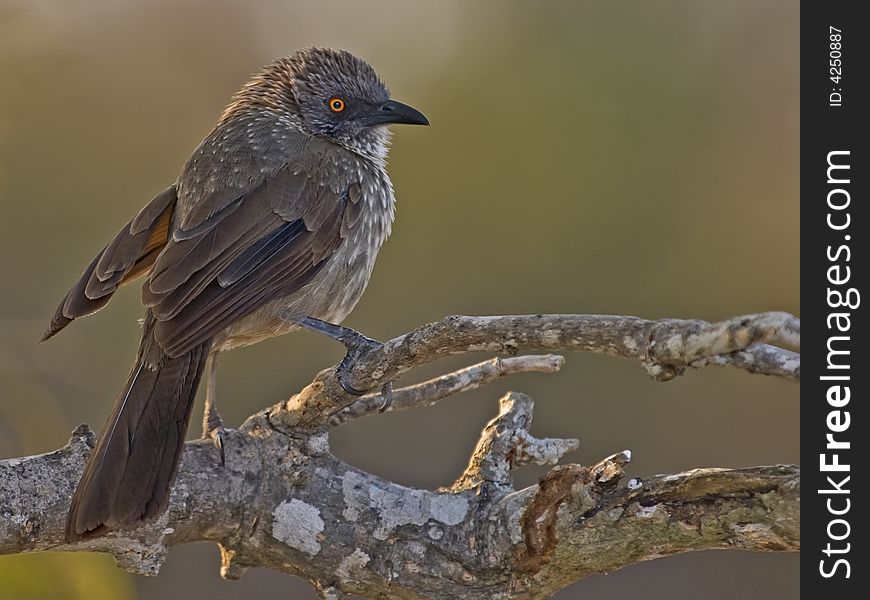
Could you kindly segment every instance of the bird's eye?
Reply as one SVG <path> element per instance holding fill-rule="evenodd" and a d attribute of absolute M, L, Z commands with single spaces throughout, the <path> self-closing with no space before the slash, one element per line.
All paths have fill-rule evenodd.
<path fill-rule="evenodd" d="M 328 105 L 331 111 L 335 113 L 339 113 L 345 110 L 346 105 L 345 101 L 341 98 L 337 97 L 333 97 L 328 101 Z"/>

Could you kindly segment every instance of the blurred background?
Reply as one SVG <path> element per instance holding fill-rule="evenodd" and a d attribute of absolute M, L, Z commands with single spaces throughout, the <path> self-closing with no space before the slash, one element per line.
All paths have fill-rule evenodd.
<path fill-rule="evenodd" d="M 409 2 L 186 0 L 0 0 L 0 458 L 55 450 L 79 422 L 99 429 L 128 372 L 138 340 L 139 285 L 123 289 L 105 312 L 75 324 L 47 344 L 36 344 L 59 300 L 94 255 L 139 208 L 174 180 L 184 160 L 210 129 L 231 94 L 260 66 L 305 44 L 347 48 L 371 62 L 395 95 L 427 113 L 432 128 L 398 128 L 389 165 L 399 201 L 394 234 L 383 250 L 367 293 L 346 324 L 382 340 L 448 314 L 572 312 L 715 319 L 768 310 L 799 312 L 799 121 L 798 0 L 524 2 L 520 0 Z M 432 488 L 449 483 L 462 471 L 483 424 L 496 413 L 496 399 L 511 388 L 536 398 L 535 435 L 581 438 L 582 448 L 568 459 L 587 464 L 627 447 L 633 451 L 632 475 L 640 477 L 702 466 L 734 467 L 799 461 L 798 384 L 712 368 L 663 384 L 654 383 L 637 363 L 575 353 L 559 375 L 523 375 L 426 409 L 360 420 L 335 431 L 331 444 L 338 457 L 404 485 Z M 159 578 L 128 577 L 105 556 L 49 554 L 0 558 L 0 599 L 315 598 L 305 581 L 257 568 L 235 583 L 219 580 L 217 548 L 204 544 L 173 548 Z M 792 599 L 798 597 L 798 556 L 709 551 L 657 560 L 579 582 L 558 595 L 559 600 L 596 597 Z M 302 332 L 231 353 L 220 361 L 221 411 L 229 426 L 293 393 L 344 353 L 336 343 Z M 520 484 L 532 484 L 543 471 L 528 468 L 517 473 Z M 474 360 L 435 364 L 422 378 Z"/>

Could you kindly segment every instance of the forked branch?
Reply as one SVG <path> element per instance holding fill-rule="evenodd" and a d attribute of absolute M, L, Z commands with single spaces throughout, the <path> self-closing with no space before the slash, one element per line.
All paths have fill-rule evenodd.
<path fill-rule="evenodd" d="M 264 566 L 308 578 L 326 599 L 352 593 L 368 597 L 415 598 L 542 598 L 587 575 L 678 552 L 715 548 L 739 548 L 763 551 L 799 550 L 800 468 L 788 465 L 742 469 L 708 469 L 622 482 L 631 453 L 623 450 L 591 466 L 570 464 L 553 467 L 538 484 L 516 491 L 510 471 L 526 463 L 553 464 L 578 446 L 578 440 L 538 439 L 530 433 L 534 405 L 530 397 L 512 392 L 501 399 L 498 415 L 485 427 L 467 468 L 449 488 L 433 491 L 406 488 L 350 466 L 329 453 L 329 429 L 348 420 L 379 413 L 385 400 L 377 394 L 357 398 L 347 395 L 328 369 L 294 397 L 255 414 L 226 438 L 226 467 L 222 467 L 214 446 L 201 440 L 187 443 L 168 509 L 158 520 L 135 531 L 115 532 L 71 545 L 63 544 L 63 527 L 69 500 L 95 438 L 85 425 L 76 430 L 67 446 L 48 454 L 0 461 L 0 554 L 48 550 L 102 551 L 114 555 L 120 566 L 134 573 L 156 574 L 170 545 L 209 540 L 221 546 L 223 577 L 239 578 L 248 566 Z M 691 368 L 718 364 L 791 379 L 799 379 L 799 320 L 783 313 L 764 313 L 716 323 L 588 315 L 540 315 L 493 317 L 450 317 L 398 337 L 361 356 L 351 377 L 354 387 L 372 389 L 443 356 L 483 351 L 515 355 L 521 351 L 590 351 L 639 360 L 657 380 L 668 380 Z M 557 372 L 563 363 L 561 355 L 500 357 L 394 392 L 389 411 L 428 406 L 444 398 L 520 371 Z"/>

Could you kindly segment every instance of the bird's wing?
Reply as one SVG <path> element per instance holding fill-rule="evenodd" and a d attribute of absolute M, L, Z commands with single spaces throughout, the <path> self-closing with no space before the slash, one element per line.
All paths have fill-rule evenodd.
<path fill-rule="evenodd" d="M 143 290 L 143 300 L 157 319 L 155 338 L 167 354 L 177 357 L 273 299 L 293 293 L 309 282 L 326 263 L 359 220 L 360 202 L 359 185 L 352 182 L 338 192 L 289 166 L 276 172 L 238 200 L 228 204 L 177 238 L 174 233 L 156 261 Z"/>
<path fill-rule="evenodd" d="M 75 319 L 96 312 L 107 304 L 118 287 L 135 279 L 149 270 L 167 241 L 170 223 L 177 198 L 174 185 L 157 196 L 142 209 L 137 216 L 125 225 L 114 238 L 92 261 L 78 281 L 66 295 L 60 304 L 42 340 L 54 335 Z"/>

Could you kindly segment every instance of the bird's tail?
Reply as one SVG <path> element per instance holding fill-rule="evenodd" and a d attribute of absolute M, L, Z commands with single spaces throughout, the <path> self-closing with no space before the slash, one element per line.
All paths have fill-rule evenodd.
<path fill-rule="evenodd" d="M 144 323 L 143 334 L 136 362 L 89 459 L 71 502 L 66 525 L 66 539 L 71 542 L 102 530 L 132 527 L 156 517 L 165 509 L 176 473 L 195 396 L 210 346 L 208 341 L 177 357 L 170 357 L 162 351 L 153 336 L 155 321 L 149 310 Z"/>

